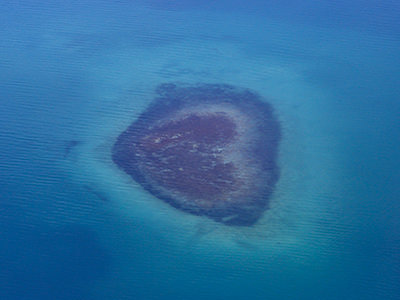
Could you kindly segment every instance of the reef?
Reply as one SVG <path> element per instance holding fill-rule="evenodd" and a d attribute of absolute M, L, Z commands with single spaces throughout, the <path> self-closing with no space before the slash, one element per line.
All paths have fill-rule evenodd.
<path fill-rule="evenodd" d="M 236 225 L 249 226 L 257 222 L 268 207 L 276 183 L 279 177 L 278 156 L 278 148 L 281 135 L 280 125 L 270 104 L 255 92 L 223 84 L 206 84 L 191 86 L 179 86 L 172 84 L 162 84 L 156 90 L 157 95 L 148 108 L 123 132 L 118 136 L 112 151 L 112 158 L 115 164 L 153 195 L 178 209 L 195 215 L 204 216 L 227 225 Z"/>

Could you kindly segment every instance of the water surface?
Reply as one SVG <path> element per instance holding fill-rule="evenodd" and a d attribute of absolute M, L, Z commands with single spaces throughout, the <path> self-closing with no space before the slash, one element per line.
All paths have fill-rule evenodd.
<path fill-rule="evenodd" d="M 39 3 L 31 1 L 4 4 L 1 11 L 0 52 L 1 79 L 0 100 L 0 217 L 1 227 L 0 252 L 0 298 L 9 299 L 356 299 L 400 299 L 399 222 L 399 120 L 399 4 L 394 1 L 337 1 L 333 3 L 285 1 L 228 1 L 211 2 L 179 1 L 171 5 L 160 1 L 98 1 Z M 280 177 L 273 195 L 270 208 L 255 225 L 248 227 L 227 226 L 206 218 L 184 213 L 162 202 L 129 178 L 111 160 L 111 150 L 117 136 L 146 109 L 154 97 L 154 88 L 165 82 L 227 84 L 255 90 L 272 105 L 282 126 L 282 139 L 279 150 Z"/>

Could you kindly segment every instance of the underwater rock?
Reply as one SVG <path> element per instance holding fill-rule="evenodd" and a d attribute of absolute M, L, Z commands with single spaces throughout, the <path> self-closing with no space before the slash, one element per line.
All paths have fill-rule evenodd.
<path fill-rule="evenodd" d="M 277 163 L 277 151 L 281 135 L 278 121 L 274 115 L 272 107 L 259 96 L 253 92 L 228 85 L 212 84 L 179 87 L 172 84 L 162 84 L 157 89 L 158 96 L 146 111 L 141 114 L 117 139 L 113 147 L 112 156 L 114 163 L 152 194 L 176 208 L 192 214 L 205 216 L 228 225 L 253 225 L 268 207 L 269 200 L 279 176 L 279 169 Z"/>
<path fill-rule="evenodd" d="M 65 142 L 64 149 L 64 158 L 67 158 L 70 154 L 73 149 L 82 143 L 83 142 L 75 140 L 72 140 Z"/>

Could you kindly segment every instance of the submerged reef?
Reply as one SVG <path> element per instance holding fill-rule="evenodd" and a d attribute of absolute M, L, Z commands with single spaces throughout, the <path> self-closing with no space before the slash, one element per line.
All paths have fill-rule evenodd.
<path fill-rule="evenodd" d="M 249 226 L 257 222 L 268 207 L 272 192 L 279 177 L 279 169 L 277 163 L 278 144 L 281 136 L 279 123 L 274 114 L 272 107 L 254 92 L 228 85 L 218 84 L 207 84 L 191 86 L 179 86 L 172 84 L 161 84 L 156 91 L 158 95 L 147 109 L 117 138 L 112 151 L 112 158 L 115 164 L 156 197 L 183 211 L 196 215 L 206 216 L 216 221 L 229 225 Z"/>

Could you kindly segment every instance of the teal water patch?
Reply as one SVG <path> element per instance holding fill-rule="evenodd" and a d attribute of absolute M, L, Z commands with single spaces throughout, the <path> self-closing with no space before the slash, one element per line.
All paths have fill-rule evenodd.
<path fill-rule="evenodd" d="M 115 97 L 115 104 L 111 105 L 112 100 L 106 100 L 108 109 L 105 113 L 98 102 L 100 114 L 92 114 L 97 119 L 88 123 L 87 130 L 79 137 L 84 143 L 76 149 L 79 154 L 74 162 L 69 162 L 76 181 L 83 182 L 111 201 L 108 207 L 114 211 L 116 220 L 100 230 L 104 240 L 112 240 L 112 249 L 126 253 L 118 258 L 118 268 L 121 273 L 118 282 L 121 294 L 134 295 L 139 292 L 142 297 L 157 297 L 149 291 L 149 278 L 139 279 L 131 283 L 132 277 L 138 276 L 134 270 L 139 261 L 130 258 L 129 249 L 135 253 L 138 242 L 147 250 L 139 256 L 152 267 L 151 274 L 159 274 L 160 290 L 168 289 L 169 281 L 164 278 L 187 279 L 173 291 L 182 296 L 191 294 L 195 284 L 199 284 L 199 299 L 216 292 L 218 284 L 226 289 L 233 277 L 242 282 L 252 282 L 251 287 L 256 289 L 260 295 L 279 295 L 280 289 L 276 284 L 306 275 L 315 279 L 324 270 L 334 273 L 338 272 L 338 258 L 333 246 L 341 236 L 331 232 L 333 222 L 340 213 L 340 204 L 323 201 L 333 195 L 341 193 L 340 179 L 342 170 L 335 146 L 324 136 L 325 126 L 322 121 L 327 113 L 322 103 L 330 100 L 323 92 L 301 80 L 298 70 L 289 68 L 285 63 L 260 57 L 247 57 L 232 43 L 214 42 L 218 45 L 209 45 L 199 49 L 189 43 L 173 45 L 150 54 L 148 60 L 155 56 L 160 60 L 148 66 L 142 64 L 123 76 L 131 77 L 132 87 L 127 87 L 125 95 Z M 169 64 L 170 57 L 165 54 L 179 52 L 183 47 L 191 50 L 179 59 L 178 65 L 186 65 L 193 69 L 206 69 L 209 74 L 204 80 L 210 82 L 223 79 L 231 84 L 248 86 L 261 93 L 275 108 L 283 128 L 283 138 L 279 156 L 279 163 L 282 173 L 268 211 L 264 215 L 257 224 L 248 228 L 229 228 L 206 218 L 185 214 L 163 203 L 136 184 L 114 164 L 111 158 L 111 151 L 118 135 L 144 111 L 154 97 L 153 87 L 149 83 L 162 83 L 169 74 L 149 73 L 148 68 L 157 70 Z M 202 78 L 201 72 L 182 73 L 175 71 L 178 81 L 195 82 Z M 223 68 L 231 68 L 224 56 L 228 51 L 237 63 L 233 68 L 240 68 L 239 72 L 225 72 Z M 143 76 L 149 76 L 147 92 L 135 93 L 135 87 L 145 81 Z M 112 295 L 113 291 L 102 282 L 101 293 Z M 215 46 L 220 48 L 219 56 L 209 56 Z M 143 234 L 137 231 L 138 226 L 146 233 L 147 240 L 138 241 Z M 234 288 L 227 293 L 232 296 L 244 293 Z M 310 269 L 316 262 L 319 266 L 317 271 Z M 214 288 L 207 292 L 201 287 L 210 286 Z M 206 60 L 210 58 L 215 62 L 214 67 Z M 115 230 L 121 240 L 116 240 Z M 141 262 L 141 268 L 149 267 Z M 126 55 L 123 49 L 124 57 L 135 60 Z M 110 69 L 124 67 L 115 65 Z M 153 265 L 151 257 L 158 262 Z"/>

